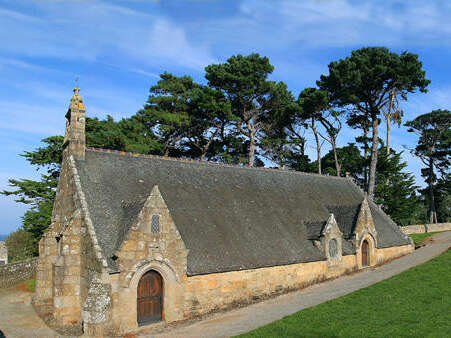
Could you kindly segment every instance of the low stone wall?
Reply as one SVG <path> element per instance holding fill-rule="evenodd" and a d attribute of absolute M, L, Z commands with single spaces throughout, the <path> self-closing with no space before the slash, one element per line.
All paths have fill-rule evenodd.
<path fill-rule="evenodd" d="M 184 287 L 185 291 L 184 317 L 189 318 L 196 315 L 200 315 L 223 308 L 234 307 L 239 304 L 245 304 L 261 298 L 265 298 L 269 296 L 291 290 L 295 290 L 331 278 L 338 277 L 359 269 L 361 257 L 360 255 L 348 255 L 342 257 L 341 263 L 336 266 L 329 266 L 327 261 L 318 261 L 314 262 L 262 268 L 187 277 Z M 372 252 L 375 256 L 370 262 L 374 266 L 408 254 L 414 251 L 414 246 L 410 245 L 377 249 Z"/>
<path fill-rule="evenodd" d="M 38 257 L 14 263 L 4 265 L 0 265 L 0 288 L 7 288 L 26 280 L 32 278 L 35 274 L 38 261 Z"/>
<path fill-rule="evenodd" d="M 424 233 L 429 232 L 437 232 L 451 230 L 451 223 L 439 223 L 435 224 L 430 224 L 412 225 L 401 227 L 400 227 L 402 231 L 406 234 Z"/>

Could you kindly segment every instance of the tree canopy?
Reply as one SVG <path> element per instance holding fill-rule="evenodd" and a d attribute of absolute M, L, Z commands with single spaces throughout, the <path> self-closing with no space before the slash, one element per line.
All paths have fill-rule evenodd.
<path fill-rule="evenodd" d="M 376 181 L 376 171 L 379 139 L 378 137 L 379 117 L 390 99 L 392 90 L 396 90 L 403 100 L 407 100 L 407 94 L 417 91 L 426 92 L 430 81 L 425 76 L 425 72 L 416 54 L 405 52 L 398 54 L 390 51 L 384 47 L 367 47 L 353 51 L 350 57 L 329 63 L 329 75 L 322 75 L 317 84 L 320 88 L 329 92 L 331 103 L 341 107 L 352 106 L 354 115 L 356 111 L 361 119 L 360 123 L 371 125 L 372 135 L 371 160 L 368 181 L 368 197 L 373 198 Z"/>
<path fill-rule="evenodd" d="M 149 96 L 142 109 L 129 117 L 116 121 L 110 115 L 103 119 L 86 117 L 86 146 L 134 152 L 253 166 L 272 166 L 327 175 L 350 176 L 355 183 L 363 188 L 400 225 L 426 221 L 425 209 L 427 204 L 431 222 L 451 219 L 450 202 L 450 111 L 439 109 L 419 116 L 403 125 L 418 136 L 418 144 L 411 151 L 425 163 L 422 173 L 427 183 L 426 190 L 416 186 L 413 175 L 407 172 L 402 153 L 384 145 L 377 135 L 381 117 L 393 119 L 395 110 L 399 111 L 399 102 L 394 105 L 394 99 L 406 100 L 408 94 L 416 91 L 425 92 L 429 83 L 417 55 L 405 52 L 398 54 L 381 47 L 355 49 L 349 57 L 329 63 L 329 74 L 321 76 L 316 86 L 303 89 L 296 99 L 285 83 L 272 81 L 270 77 L 274 69 L 268 58 L 256 54 L 231 56 L 225 63 L 207 65 L 204 84 L 195 82 L 189 75 L 177 76 L 164 71 L 157 83 L 150 86 Z M 32 237 L 35 246 L 50 222 L 62 157 L 63 136 L 51 136 L 42 140 L 43 145 L 20 155 L 41 172 L 41 180 L 9 179 L 10 189 L 0 193 L 15 197 L 16 201 L 30 206 L 22 218 L 22 229 Z M 350 128 L 360 131 L 355 143 L 339 144 L 338 133 L 349 131 L 344 128 Z M 312 148 L 316 150 L 316 159 L 312 162 L 308 156 Z M 315 137 L 311 146 L 310 131 Z"/>
<path fill-rule="evenodd" d="M 422 114 L 411 121 L 408 121 L 405 125 L 409 127 L 408 132 L 416 133 L 419 137 L 417 145 L 411 152 L 420 159 L 426 167 L 422 171 L 422 175 L 426 180 L 428 187 L 429 215 L 430 223 L 437 222 L 437 215 L 434 188 L 434 184 L 437 182 L 438 174 L 448 177 L 451 158 L 451 111 L 438 109 L 426 114 Z"/>

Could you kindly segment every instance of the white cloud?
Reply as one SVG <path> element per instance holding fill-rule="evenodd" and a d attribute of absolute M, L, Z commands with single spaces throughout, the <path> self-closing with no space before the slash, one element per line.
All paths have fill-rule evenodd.
<path fill-rule="evenodd" d="M 248 0 L 243 2 L 240 8 L 241 14 L 248 21 L 248 25 L 241 25 L 242 36 L 249 39 L 255 36 L 255 32 L 266 32 L 262 35 L 269 42 L 277 44 L 295 42 L 310 46 L 334 46 L 341 47 L 368 44 L 375 45 L 379 44 L 394 45 L 408 41 L 412 45 L 438 45 L 451 44 L 449 37 L 451 26 L 446 24 L 451 14 L 451 2 L 437 2 L 411 1 L 406 5 L 398 1 L 373 2 L 344 0 L 322 0 L 296 1 L 292 0 L 264 2 L 260 0 Z"/>
<path fill-rule="evenodd" d="M 53 71 L 52 69 L 44 67 L 38 65 L 23 61 L 19 59 L 15 58 L 10 58 L 0 57 L 0 68 L 2 68 L 9 67 L 22 69 L 32 71 L 44 71 L 46 72 Z"/>
<path fill-rule="evenodd" d="M 144 40 L 145 46 L 147 42 L 147 45 L 149 57 L 154 54 L 160 58 L 169 58 L 170 63 L 178 63 L 183 62 L 183 66 L 196 69 L 201 69 L 207 65 L 214 62 L 214 58 L 209 55 L 208 48 L 204 46 L 192 46 L 188 40 L 184 29 L 178 27 L 174 27 L 173 23 L 163 19 L 156 19 L 153 24 L 152 28 L 148 35 L 148 41 Z"/>
<path fill-rule="evenodd" d="M 41 19 L 15 11 L 7 9 L 0 8 L 0 17 L 2 17 L 6 19 L 18 20 L 24 22 L 34 22 L 34 23 L 38 22 L 43 22 Z"/>
<path fill-rule="evenodd" d="M 31 56 L 48 57 L 70 60 L 103 61 L 111 63 L 119 63 L 124 67 L 126 63 L 136 63 L 157 66 L 161 64 L 175 64 L 183 67 L 201 69 L 213 59 L 207 46 L 197 44 L 189 39 L 184 29 L 169 19 L 153 13 L 139 12 L 122 6 L 114 5 L 101 1 L 95 1 L 83 2 L 82 7 L 79 1 L 49 2 L 43 2 L 35 1 L 37 19 L 22 13 L 5 10 L 0 10 L 0 20 L 2 28 L 0 31 L 3 53 Z M 25 19 L 17 21 L 17 17 Z"/>
<path fill-rule="evenodd" d="M 414 94 L 409 97 L 407 102 L 402 102 L 402 107 L 405 113 L 405 120 L 412 120 L 417 116 L 423 114 L 428 113 L 436 109 L 446 109 L 451 110 L 451 87 L 443 86 L 445 87 L 436 87 L 432 85 L 428 88 L 427 94 L 421 93 Z"/>

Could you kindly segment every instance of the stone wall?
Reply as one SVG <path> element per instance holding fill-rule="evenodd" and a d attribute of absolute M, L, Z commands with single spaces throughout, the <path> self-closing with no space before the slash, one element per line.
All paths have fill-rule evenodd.
<path fill-rule="evenodd" d="M 8 262 L 8 251 L 5 242 L 1 241 L 0 242 L 0 265 L 3 264 L 7 264 Z"/>
<path fill-rule="evenodd" d="M 63 163 L 53 209 L 52 222 L 39 244 L 40 259 L 37 269 L 36 290 L 33 299 L 33 303 L 40 314 L 51 313 L 52 317 L 49 322 L 54 329 L 64 328 L 67 332 L 69 328 L 73 334 L 81 331 L 83 321 L 82 313 L 92 280 L 102 275 L 103 271 L 102 261 L 98 257 L 99 248 L 93 241 L 94 233 L 90 226 L 84 199 L 80 191 L 78 178 L 73 160 L 67 153 L 63 153 Z"/>
<path fill-rule="evenodd" d="M 0 288 L 7 288 L 19 283 L 25 281 L 34 277 L 36 272 L 36 268 L 38 261 L 38 257 L 14 263 L 4 265 L 0 265 Z"/>
<path fill-rule="evenodd" d="M 238 305 L 247 303 L 291 290 L 299 289 L 319 282 L 323 280 L 340 276 L 356 270 L 360 268 L 357 255 L 342 256 L 340 266 L 330 266 L 327 261 L 322 261 L 239 271 L 187 277 L 184 284 L 185 292 L 184 317 L 187 318 Z M 381 264 L 392 259 L 408 254 L 414 250 L 412 245 L 401 246 L 382 249 L 375 249 L 371 265 Z"/>
<path fill-rule="evenodd" d="M 412 245 L 403 245 L 405 246 L 392 247 L 380 249 L 377 249 L 376 254 L 376 264 L 379 265 L 394 259 L 395 258 L 403 256 L 408 254 L 414 251 L 414 246 Z"/>
<path fill-rule="evenodd" d="M 353 271 L 356 267 L 355 255 L 342 257 L 342 262 L 340 272 L 336 268 L 329 270 L 327 261 L 321 261 L 263 268 L 187 277 L 185 284 L 185 293 L 184 316 L 186 318 L 235 306 L 239 304 L 244 304 L 288 291 L 298 289 L 347 272 Z"/>
<path fill-rule="evenodd" d="M 451 223 L 438 223 L 436 224 L 430 224 L 412 225 L 401 227 L 400 227 L 402 231 L 406 234 L 424 233 L 429 232 L 435 232 L 446 231 L 451 230 Z"/>

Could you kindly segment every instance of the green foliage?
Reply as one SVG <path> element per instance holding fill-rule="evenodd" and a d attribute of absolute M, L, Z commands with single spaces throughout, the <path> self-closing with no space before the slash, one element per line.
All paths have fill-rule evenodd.
<path fill-rule="evenodd" d="M 405 124 L 409 128 L 408 131 L 417 134 L 419 138 L 417 146 L 413 150 L 413 154 L 419 157 L 425 165 L 430 165 L 431 160 L 433 166 L 443 172 L 447 171 L 451 163 L 451 111 L 438 109 L 426 114 L 421 115 Z"/>
<path fill-rule="evenodd" d="M 273 85 L 272 86 L 267 107 L 271 110 L 271 114 L 266 117 L 262 124 L 262 132 L 260 138 L 259 147 L 261 156 L 275 163 L 280 167 L 285 167 L 295 169 L 308 169 L 309 158 L 304 154 L 305 148 L 305 139 L 299 132 L 303 125 L 298 118 L 300 108 L 291 92 L 288 89 L 285 83 L 281 82 Z"/>
<path fill-rule="evenodd" d="M 166 72 L 160 75 L 161 78 L 156 85 L 151 87 L 149 97 L 143 109 L 136 114 L 136 118 L 144 125 L 148 133 L 153 133 L 156 137 L 160 145 L 159 150 L 161 155 L 180 156 L 181 150 L 179 141 L 185 136 L 190 125 L 189 108 L 189 98 L 193 90 L 201 86 L 194 82 L 190 76 L 177 77 Z"/>
<path fill-rule="evenodd" d="M 423 219 L 423 211 L 420 198 L 416 193 L 418 187 L 415 184 L 415 179 L 413 175 L 404 171 L 407 166 L 407 162 L 402 162 L 401 158 L 402 152 L 398 153 L 392 150 L 388 157 L 384 146 L 379 149 L 379 161 L 378 161 L 376 185 L 374 201 L 381 206 L 384 211 L 392 218 L 394 222 L 401 226 L 420 223 Z"/>
<path fill-rule="evenodd" d="M 41 181 L 26 179 L 9 179 L 9 186 L 13 189 L 0 192 L 7 196 L 16 196 L 16 202 L 30 205 L 30 209 L 26 211 L 22 218 L 23 230 L 30 234 L 34 240 L 34 252 L 37 253 L 37 243 L 46 229 L 50 226 L 54 200 L 61 166 L 64 136 L 52 136 L 42 140 L 44 146 L 38 148 L 34 151 L 27 151 L 22 154 L 30 164 L 36 166 L 38 170 L 43 170 L 47 172 L 41 175 Z M 124 119 L 117 123 L 109 115 L 105 121 L 94 118 L 86 118 L 86 131 L 87 145 L 91 146 L 118 150 L 137 151 L 144 153 L 151 152 L 153 148 L 152 135 L 148 136 L 144 133 L 142 125 L 137 122 L 136 118 Z"/>
<path fill-rule="evenodd" d="M 88 146 L 92 147 L 148 154 L 159 154 L 162 147 L 153 133 L 146 128 L 144 124 L 140 122 L 136 116 L 125 118 L 117 122 L 109 115 L 104 121 L 97 118 L 86 118 L 86 142 Z"/>
<path fill-rule="evenodd" d="M 242 335 L 239 337 L 391 337 L 448 337 L 451 327 L 449 319 L 449 305 L 451 301 L 451 290 L 449 286 L 449 278 L 451 271 L 451 251 L 449 250 L 433 260 L 371 286 L 341 297 L 298 312 L 282 319 Z"/>
<path fill-rule="evenodd" d="M 60 164 L 62 160 L 62 148 L 64 137 L 62 136 L 52 136 L 41 140 L 45 145 L 44 147 L 40 147 L 32 152 L 25 151 L 22 155 L 31 165 L 35 165 L 39 168 L 45 168 L 47 172 L 51 177 L 56 178 L 59 176 Z"/>
<path fill-rule="evenodd" d="M 426 88 L 431 81 L 425 78 L 425 72 L 422 68 L 422 64 L 418 59 L 418 55 L 405 52 L 398 54 L 391 52 L 386 47 L 365 47 L 352 52 L 352 56 L 329 63 L 329 76 L 322 75 L 318 85 L 330 93 L 332 102 L 341 106 L 354 105 L 357 110 L 365 114 L 380 114 L 380 108 L 387 103 L 391 89 L 396 89 L 403 99 L 407 100 L 407 93 L 416 91 L 427 92 Z"/>
<path fill-rule="evenodd" d="M 434 202 L 436 206 L 437 219 L 441 222 L 451 222 L 451 173 L 446 173 L 438 178 L 435 184 L 433 184 L 433 190 Z M 425 210 L 424 214 L 426 215 L 429 203 L 429 186 L 424 189 L 420 189 L 419 191 L 421 195 Z M 425 217 L 421 222 L 427 222 L 430 220 Z"/>
<path fill-rule="evenodd" d="M 371 159 L 368 182 L 368 193 L 372 198 L 376 182 L 376 172 L 378 149 L 378 135 L 379 115 L 390 100 L 390 94 L 394 89 L 402 99 L 407 100 L 407 94 L 418 90 L 425 93 L 430 80 L 425 79 L 425 72 L 422 68 L 422 64 L 418 59 L 417 55 L 405 52 L 398 54 L 394 53 L 383 47 L 367 47 L 352 51 L 352 56 L 329 63 L 329 76 L 322 75 L 321 80 L 317 83 L 319 87 L 329 93 L 331 103 L 342 108 L 351 107 L 351 124 L 355 126 L 361 126 L 366 128 L 371 125 L 372 131 L 372 142 Z"/>
<path fill-rule="evenodd" d="M 409 128 L 408 131 L 417 134 L 419 137 L 418 142 L 415 148 L 411 150 L 414 155 L 420 158 L 420 159 L 426 167 L 422 169 L 422 175 L 425 179 L 428 185 L 428 191 L 427 198 L 429 205 L 430 222 L 437 222 L 437 203 L 435 200 L 434 186 L 438 178 L 437 174 L 442 174 L 445 178 L 445 182 L 449 179 L 449 169 L 451 162 L 451 111 L 438 109 L 426 114 L 421 115 L 405 124 Z M 445 193 L 443 200 L 449 199 L 449 184 L 444 183 L 441 190 Z M 444 210 L 444 219 L 448 218 L 449 214 L 446 210 L 448 206 L 441 205 L 441 210 Z"/>
<path fill-rule="evenodd" d="M 33 257 L 33 256 L 37 255 L 37 250 L 36 239 L 28 232 L 21 228 L 20 227 L 17 231 L 13 232 L 5 239 L 5 243 L 7 247 L 8 251 L 8 261 L 11 263 Z"/>
<path fill-rule="evenodd" d="M 343 177 L 347 172 L 354 179 L 357 184 L 363 186 L 363 172 L 365 165 L 365 160 L 357 146 L 353 143 L 349 143 L 349 144 L 343 147 L 337 148 L 337 153 L 341 163 L 342 173 L 341 171 Z M 323 173 L 334 176 L 337 175 L 336 169 L 334 161 L 334 155 L 331 149 L 327 154 L 323 156 L 321 160 L 322 162 Z"/>
<path fill-rule="evenodd" d="M 253 167 L 254 163 L 257 143 L 264 137 L 265 126 L 271 125 L 277 115 L 281 115 L 283 110 L 289 106 L 292 100 L 292 96 L 285 84 L 269 81 L 268 77 L 274 69 L 267 57 L 262 57 L 258 54 L 251 54 L 247 56 L 239 55 L 230 57 L 225 64 L 216 64 L 210 65 L 205 68 L 208 85 L 222 92 L 230 102 L 231 106 L 231 123 L 234 127 L 236 133 L 249 140 L 248 155 L 248 165 Z"/>
<path fill-rule="evenodd" d="M 329 76 L 322 76 L 317 88 L 305 88 L 296 100 L 285 83 L 268 80 L 274 69 L 267 58 L 256 54 L 231 56 L 225 63 L 209 65 L 205 68 L 208 85 L 197 84 L 190 76 L 176 76 L 166 72 L 160 75 L 159 81 L 150 88 L 150 94 L 144 107 L 133 116 L 116 121 L 109 115 L 104 121 L 97 118 L 86 118 L 86 146 L 149 154 L 167 155 L 234 164 L 264 166 L 263 158 L 281 167 L 310 172 L 320 169 L 323 174 L 344 176 L 347 171 L 360 187 L 367 189 L 370 161 L 377 156 L 368 157 L 370 139 L 368 135 L 370 129 L 378 125 L 381 108 L 386 107 L 392 91 L 405 100 L 408 93 L 418 90 L 425 92 L 428 82 L 416 55 L 409 53 L 395 54 L 384 48 L 363 48 L 354 51 L 350 57 L 329 64 Z M 16 202 L 28 204 L 31 208 L 23 215 L 23 229 L 38 240 L 50 223 L 54 197 L 61 164 L 63 136 L 53 136 L 42 140 L 43 146 L 33 151 L 24 152 L 21 156 L 43 173 L 39 181 L 24 179 L 9 179 L 11 190 L 0 193 L 16 197 Z M 379 138 L 373 138 L 380 160 L 375 163 L 374 185 L 374 198 L 399 225 L 424 221 L 424 200 L 431 200 L 430 196 L 421 191 L 422 195 L 416 197 L 413 176 L 404 172 L 405 164 L 401 160 L 401 155 L 393 152 L 388 156 L 378 146 Z M 427 154 L 429 142 L 435 130 L 448 126 L 435 149 L 434 165 L 438 172 L 423 171 L 430 179 L 437 212 L 441 220 L 450 220 L 450 176 L 444 174 L 449 165 L 449 111 L 438 110 L 421 116 L 407 125 L 421 136 L 415 152 Z M 305 153 L 306 143 L 305 130 L 314 127 L 318 145 L 322 138 L 332 144 L 332 150 L 317 161 L 312 163 Z M 357 141 L 363 143 L 363 157 L 357 145 L 351 144 L 340 148 L 335 141 L 342 127 L 340 118 L 346 109 L 348 126 L 364 131 Z"/>
<path fill-rule="evenodd" d="M 226 137 L 231 135 L 228 129 L 230 119 L 232 118 L 230 101 L 228 101 L 222 92 L 206 86 L 201 86 L 190 91 L 188 101 L 188 106 L 189 126 L 186 132 L 186 138 L 182 142 L 184 147 L 189 149 L 188 156 L 194 158 L 199 158 L 203 161 L 211 148 L 213 142 L 222 143 L 226 140 Z"/>
<path fill-rule="evenodd" d="M 451 222 L 451 173 L 448 172 L 440 177 L 434 187 L 435 200 L 437 205 L 437 218 L 443 222 Z"/>
<path fill-rule="evenodd" d="M 50 223 L 53 205 L 60 169 L 60 165 L 62 157 L 62 152 L 63 136 L 53 136 L 42 140 L 45 145 L 32 152 L 25 152 L 22 156 L 39 170 L 44 170 L 48 173 L 41 175 L 41 180 L 37 181 L 26 179 L 9 179 L 9 186 L 14 190 L 0 192 L 2 194 L 8 196 L 17 196 L 16 202 L 22 203 L 30 205 L 30 209 L 26 211 L 22 219 L 23 229 L 33 237 L 34 241 L 34 253 L 37 253 L 37 243 Z"/>

